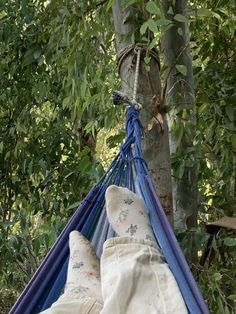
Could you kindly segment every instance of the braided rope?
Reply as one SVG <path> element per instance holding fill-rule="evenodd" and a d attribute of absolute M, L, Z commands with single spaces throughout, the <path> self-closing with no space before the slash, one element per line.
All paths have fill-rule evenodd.
<path fill-rule="evenodd" d="M 140 63 L 141 49 L 142 49 L 141 47 L 137 47 L 137 57 L 136 64 L 135 75 L 134 84 L 133 97 L 133 101 L 135 101 L 137 96 L 138 81 L 139 71 Z"/>

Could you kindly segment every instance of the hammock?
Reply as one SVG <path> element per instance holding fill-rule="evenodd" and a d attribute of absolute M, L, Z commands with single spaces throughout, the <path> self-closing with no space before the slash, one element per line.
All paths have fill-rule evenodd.
<path fill-rule="evenodd" d="M 115 235 L 106 218 L 105 204 L 105 191 L 109 185 L 114 184 L 127 187 L 142 197 L 149 212 L 151 223 L 158 243 L 162 250 L 166 260 L 170 268 L 176 279 L 190 314 L 209 313 L 207 307 L 192 275 L 170 225 L 165 215 L 148 172 L 148 168 L 143 156 L 141 148 L 141 143 L 142 127 L 139 118 L 139 111 L 133 108 L 129 108 L 127 112 L 126 131 L 126 139 L 118 154 L 114 159 L 106 172 L 94 188 L 92 188 L 79 207 L 75 212 L 52 248 L 19 298 L 11 310 L 9 314 L 35 314 L 50 307 L 53 302 L 55 302 L 63 290 L 66 280 L 67 269 L 69 254 L 69 248 L 68 244 L 69 234 L 72 230 L 78 230 L 87 238 L 92 242 L 96 249 L 97 255 L 101 257 L 102 247 L 105 240 Z"/>

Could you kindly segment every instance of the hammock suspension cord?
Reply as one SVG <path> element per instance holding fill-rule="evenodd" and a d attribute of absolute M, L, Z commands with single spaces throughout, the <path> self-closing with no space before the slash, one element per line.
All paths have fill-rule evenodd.
<path fill-rule="evenodd" d="M 142 105 L 136 101 L 137 97 L 138 82 L 140 65 L 141 53 L 144 48 L 142 44 L 136 44 L 138 45 L 133 46 L 135 45 L 128 46 L 124 49 L 123 49 L 121 54 L 120 52 L 120 56 L 118 59 L 118 67 L 120 71 L 120 69 L 121 63 L 127 55 L 128 56 L 132 51 L 136 56 L 137 54 L 136 60 L 136 64 L 134 76 L 133 95 L 132 99 L 126 94 L 122 92 L 118 91 L 114 91 L 113 94 L 113 104 L 116 105 L 125 104 L 129 106 L 133 107 L 137 110 L 140 110 L 142 107 Z"/>
<path fill-rule="evenodd" d="M 136 47 L 137 49 L 137 53 L 136 66 L 135 73 L 134 84 L 133 97 L 133 101 L 136 101 L 137 94 L 138 84 L 139 71 L 140 63 L 141 50 L 142 48 L 138 46 Z"/>

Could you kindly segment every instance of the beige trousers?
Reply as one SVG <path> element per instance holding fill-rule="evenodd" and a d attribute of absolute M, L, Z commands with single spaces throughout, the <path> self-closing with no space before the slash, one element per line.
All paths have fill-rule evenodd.
<path fill-rule="evenodd" d="M 97 300 L 90 297 L 78 299 L 74 299 L 72 295 L 68 295 L 64 294 L 53 304 L 51 308 L 41 313 L 44 314 L 140 314 L 183 314 L 188 313 L 179 289 L 173 276 L 167 264 L 163 260 L 161 255 L 155 243 L 145 240 L 127 237 L 119 237 L 108 239 L 104 244 L 103 253 L 101 259 L 101 281 L 102 293 L 104 304 L 100 304 Z"/>

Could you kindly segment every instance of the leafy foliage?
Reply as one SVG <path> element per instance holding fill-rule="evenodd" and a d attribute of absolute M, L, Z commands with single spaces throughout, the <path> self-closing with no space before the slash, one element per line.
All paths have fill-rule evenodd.
<path fill-rule="evenodd" d="M 74 2 L 69 5 L 64 1 L 48 3 L 44 1 L 33 2 L 27 1 L 2 1 L 0 7 L 0 30 L 1 50 L 0 73 L 1 77 L 0 86 L 1 92 L 0 129 L 0 224 L 1 234 L 0 238 L 1 258 L 0 265 L 2 272 L 1 278 L 2 294 L 7 298 L 21 291 L 34 272 L 40 261 L 55 240 L 70 215 L 93 183 L 97 181 L 103 171 L 102 165 L 93 158 L 97 131 L 103 126 L 109 127 L 116 118 L 114 110 L 108 102 L 110 89 L 116 81 L 110 69 L 114 61 L 105 49 L 114 49 L 110 38 L 100 33 L 101 27 L 97 21 L 90 24 L 94 11 L 89 11 L 89 16 L 80 15 L 82 9 L 86 12 L 89 7 L 79 8 Z M 105 24 L 110 20 L 104 19 Z"/>
<path fill-rule="evenodd" d="M 115 130 L 109 133 L 107 141 L 109 149 L 116 146 L 123 136 L 115 132 L 121 128 L 117 125 L 122 113 L 119 109 L 111 107 L 110 94 L 119 85 L 116 72 L 113 23 L 110 9 L 113 1 L 104 1 L 99 4 L 95 1 L 47 1 L 9 0 L 0 2 L 0 77 L 0 205 L 1 295 L 0 312 L 8 312 L 4 305 L 5 299 L 13 300 L 29 279 L 63 227 L 66 221 L 93 183 L 97 181 L 103 171 L 103 165 L 107 165 L 108 150 L 102 145 L 108 129 L 115 126 Z M 189 20 L 191 36 L 190 43 L 192 53 L 196 91 L 197 131 L 193 146 L 187 151 L 178 151 L 172 158 L 174 176 L 181 178 L 184 174 L 186 167 L 193 167 L 193 153 L 197 156 L 199 177 L 199 228 L 178 235 L 184 249 L 190 251 L 195 247 L 202 254 L 209 238 L 204 229 L 205 224 L 224 215 L 233 215 L 235 211 L 236 187 L 236 165 L 235 108 L 236 92 L 234 84 L 235 70 L 235 3 L 231 0 L 191 2 L 185 16 L 178 14 L 174 15 L 174 21 L 179 25 Z M 235 304 L 235 241 L 230 234 L 221 231 L 216 235 L 211 248 L 215 253 L 215 257 L 210 265 L 194 265 L 202 290 L 213 313 L 233 313 Z M 150 49 L 159 45 L 160 36 L 168 29 L 177 25 L 164 17 L 162 5 L 153 1 L 126 1 L 123 6 L 134 9 L 134 15 L 125 17 L 137 21 L 135 33 L 130 34 L 133 40 L 146 42 Z M 176 109 L 176 122 L 173 130 L 180 142 L 187 134 L 192 124 L 185 118 L 190 114 L 180 103 Z M 180 61 L 175 64 L 176 70 L 185 77 L 187 69 Z M 223 258 L 221 252 L 223 243 L 227 248 L 227 263 Z M 164 79 L 167 69 L 164 65 L 161 72 Z M 182 36 L 182 28 L 178 27 L 178 34 Z M 173 13 L 170 0 L 169 14 Z M 103 164 L 93 156 L 99 156 Z"/>

